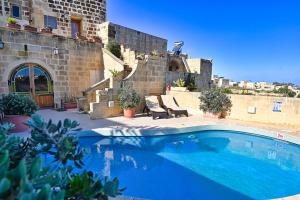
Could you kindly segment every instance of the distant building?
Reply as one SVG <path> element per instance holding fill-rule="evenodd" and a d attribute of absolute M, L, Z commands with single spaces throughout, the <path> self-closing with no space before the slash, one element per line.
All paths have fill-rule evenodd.
<path fill-rule="evenodd" d="M 230 81 L 230 80 L 223 77 L 219 77 L 218 75 L 214 75 L 212 80 L 215 87 L 221 88 L 225 88 L 231 86 L 229 85 Z"/>

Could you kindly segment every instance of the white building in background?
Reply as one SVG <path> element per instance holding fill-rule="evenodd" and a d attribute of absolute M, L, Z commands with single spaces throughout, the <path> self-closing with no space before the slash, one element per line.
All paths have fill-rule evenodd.
<path fill-rule="evenodd" d="M 237 85 L 241 88 L 246 89 L 252 89 L 250 90 L 256 89 L 256 83 L 255 82 L 245 81 L 240 81 L 239 85 Z"/>
<path fill-rule="evenodd" d="M 218 75 L 214 75 L 212 80 L 214 85 L 215 85 L 215 87 L 221 88 L 225 88 L 230 86 L 229 84 L 230 80 L 223 77 L 219 77 Z"/>
<path fill-rule="evenodd" d="M 257 89 L 262 90 L 269 91 L 273 91 L 275 89 L 275 85 L 271 84 L 273 83 L 263 82 L 258 82 L 256 83 Z"/>

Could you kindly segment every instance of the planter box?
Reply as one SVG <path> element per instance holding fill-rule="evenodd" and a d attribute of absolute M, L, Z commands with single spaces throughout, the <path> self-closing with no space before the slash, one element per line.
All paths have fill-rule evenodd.
<path fill-rule="evenodd" d="M 5 117 L 5 121 L 12 123 L 15 125 L 15 128 L 10 131 L 10 133 L 15 133 L 28 131 L 29 129 L 30 128 L 26 125 L 24 123 L 28 121 L 30 118 L 29 116 L 15 115 L 6 115 Z"/>
<path fill-rule="evenodd" d="M 8 26 L 7 27 L 14 29 L 20 30 L 21 29 L 21 25 L 17 24 L 14 24 L 10 23 L 6 25 Z"/>
<path fill-rule="evenodd" d="M 99 37 L 94 37 L 94 42 L 98 43 L 102 43 L 102 39 Z"/>
<path fill-rule="evenodd" d="M 52 30 L 48 28 L 42 28 L 40 31 L 41 33 L 52 34 Z"/>
<path fill-rule="evenodd" d="M 27 25 L 25 25 L 24 28 L 24 30 L 31 32 L 37 32 L 37 28 Z"/>
<path fill-rule="evenodd" d="M 76 109 L 77 107 L 77 102 L 71 102 L 69 103 L 63 103 L 63 108 L 68 109 Z"/>
<path fill-rule="evenodd" d="M 171 87 L 171 91 L 178 91 L 182 92 L 186 92 L 189 90 L 185 87 Z"/>

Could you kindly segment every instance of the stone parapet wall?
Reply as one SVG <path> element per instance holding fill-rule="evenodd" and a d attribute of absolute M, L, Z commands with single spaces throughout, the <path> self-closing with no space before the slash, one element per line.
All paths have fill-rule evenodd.
<path fill-rule="evenodd" d="M 98 82 L 104 78 L 104 71 L 102 51 L 102 44 L 79 41 L 58 36 L 33 33 L 22 31 L 15 31 L 3 28 L 0 28 L 0 36 L 5 44 L 5 48 L 0 50 L 0 93 L 9 93 L 8 81 L 13 70 L 20 65 L 26 63 L 34 63 L 42 66 L 45 70 L 49 72 L 54 82 L 54 88 L 55 102 L 59 103 L 61 98 L 65 96 L 81 96 L 83 90 Z M 58 55 L 54 55 L 54 49 L 58 47 Z"/>
<path fill-rule="evenodd" d="M 106 22 L 100 25 L 100 35 L 102 39 L 104 44 L 106 45 L 111 39 L 114 40 L 121 45 L 123 45 L 125 49 L 131 49 L 129 50 L 134 51 L 137 53 L 144 53 L 148 55 L 150 55 L 154 50 L 158 52 L 158 54 L 161 54 L 166 55 L 167 51 L 167 40 L 162 38 L 158 37 L 129 28 L 109 22 Z"/>
<path fill-rule="evenodd" d="M 294 128 L 300 128 L 300 99 L 294 98 L 276 97 L 260 96 L 238 95 L 230 95 L 232 102 L 233 106 L 230 115 L 227 117 L 230 119 L 235 119 L 240 120 L 260 123 L 277 124 L 287 125 Z M 198 92 L 188 92 L 170 91 L 169 94 L 175 97 L 176 100 L 180 106 L 195 110 L 199 110 L 200 100 L 198 99 L 202 93 Z M 279 109 L 282 112 L 274 111 L 274 106 L 276 102 L 283 103 Z M 255 107 L 256 112 L 252 114 L 248 112 L 249 107 Z"/>

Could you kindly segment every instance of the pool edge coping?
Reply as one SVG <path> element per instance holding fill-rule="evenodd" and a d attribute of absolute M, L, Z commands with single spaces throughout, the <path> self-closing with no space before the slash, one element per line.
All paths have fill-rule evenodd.
<path fill-rule="evenodd" d="M 242 132 L 267 137 L 284 141 L 300 145 L 300 137 L 290 134 L 285 131 L 279 131 L 271 130 L 260 128 L 247 127 L 238 125 L 225 125 L 216 124 L 212 125 L 205 125 L 191 126 L 176 128 L 163 127 L 159 128 L 103 128 L 99 128 L 90 130 L 86 130 L 81 132 L 76 135 L 79 137 L 93 137 L 97 136 L 110 137 L 143 137 L 160 136 L 164 136 L 180 134 L 203 131 L 217 130 L 230 131 Z"/>

